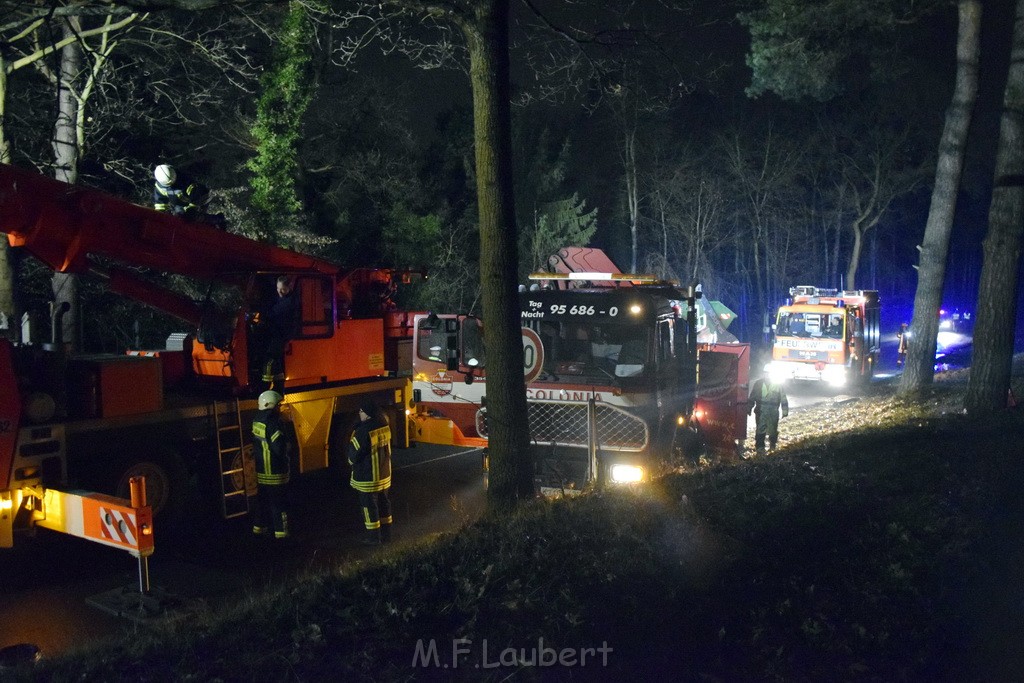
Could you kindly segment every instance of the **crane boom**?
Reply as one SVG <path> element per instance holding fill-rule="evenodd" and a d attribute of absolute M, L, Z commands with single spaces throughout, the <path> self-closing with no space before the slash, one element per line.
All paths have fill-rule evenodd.
<path fill-rule="evenodd" d="M 66 183 L 5 164 L 0 164 L 0 232 L 7 233 L 10 245 L 25 248 L 54 271 L 77 273 L 89 270 L 89 256 L 101 256 L 125 263 L 208 280 L 238 283 L 258 270 L 288 270 L 343 275 L 339 266 L 326 261 L 222 231 L 211 225 L 192 221 L 127 202 L 95 189 Z"/>
<path fill-rule="evenodd" d="M 268 345 L 266 334 L 247 323 L 258 319 L 258 312 L 269 307 L 267 296 L 277 299 L 272 281 L 283 274 L 292 281 L 301 308 L 287 352 L 287 386 L 339 382 L 382 375 L 389 371 L 383 359 L 396 356 L 393 347 L 410 334 L 392 300 L 399 281 L 407 281 L 412 271 L 367 267 L 343 268 L 328 261 L 227 232 L 210 225 L 139 206 L 96 189 L 64 183 L 27 170 L 0 163 L 0 228 L 12 246 L 22 247 L 54 271 L 68 273 L 91 273 L 105 280 L 110 289 L 171 314 L 194 325 L 196 344 L 191 347 L 195 374 L 219 382 L 228 378 L 240 388 L 252 387 Z M 209 299 L 197 303 L 158 283 L 140 277 L 130 269 L 140 267 L 226 285 L 242 293 L 240 308 L 232 302 L 230 310 L 218 310 Z"/>

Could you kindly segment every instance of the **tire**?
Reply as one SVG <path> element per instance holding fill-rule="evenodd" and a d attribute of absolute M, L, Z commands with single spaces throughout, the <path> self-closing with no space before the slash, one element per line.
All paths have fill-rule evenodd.
<path fill-rule="evenodd" d="M 166 523 L 174 523 L 182 518 L 186 509 L 188 481 L 187 471 L 181 457 L 170 448 L 151 448 L 146 449 L 138 448 L 138 452 L 149 451 L 145 455 L 129 459 L 122 459 L 112 470 L 113 495 L 130 500 L 130 478 L 143 475 L 146 479 L 146 492 L 147 504 L 152 508 L 154 519 Z"/>
<path fill-rule="evenodd" d="M 681 466 L 689 469 L 693 469 L 699 466 L 702 457 L 706 455 L 706 446 L 698 427 L 687 426 L 676 430 L 672 443 L 672 465 Z"/>
<path fill-rule="evenodd" d="M 861 390 L 865 390 L 870 387 L 874 372 L 874 358 L 869 356 L 866 360 L 866 366 L 862 374 L 857 377 L 857 385 Z"/>

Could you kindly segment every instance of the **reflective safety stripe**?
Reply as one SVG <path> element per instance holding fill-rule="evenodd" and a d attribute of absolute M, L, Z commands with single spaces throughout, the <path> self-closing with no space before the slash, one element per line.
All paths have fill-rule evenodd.
<path fill-rule="evenodd" d="M 362 492 L 369 493 L 377 492 L 389 489 L 391 484 L 391 478 L 390 476 L 382 480 L 370 482 L 361 482 L 354 479 L 354 476 L 350 481 L 350 485 L 355 489 Z"/>
<path fill-rule="evenodd" d="M 390 428 L 386 426 L 370 431 L 371 451 L 372 477 L 373 481 L 380 481 L 381 477 L 380 467 L 381 457 L 390 454 L 385 452 L 385 449 L 390 450 Z M 389 482 L 391 477 L 388 477 Z"/>
<path fill-rule="evenodd" d="M 290 474 L 287 470 L 283 472 L 274 472 L 273 453 L 269 444 L 276 442 L 282 435 L 282 430 L 276 429 L 268 438 L 266 424 L 255 420 L 252 425 L 252 433 L 259 447 L 259 452 L 254 455 L 258 458 L 257 467 L 257 482 L 261 484 L 277 485 L 288 483 Z"/>
<path fill-rule="evenodd" d="M 390 464 L 391 448 L 390 444 L 391 434 L 390 427 L 385 424 L 369 431 L 367 435 L 368 442 L 367 446 L 361 448 L 359 438 L 355 433 L 352 437 L 351 444 L 355 453 L 354 457 L 360 457 L 361 451 L 366 451 L 357 463 L 349 461 L 354 466 L 349 484 L 356 490 L 367 493 L 372 493 L 387 490 L 391 483 L 391 473 Z"/>
<path fill-rule="evenodd" d="M 138 544 L 134 516 L 115 508 L 107 508 L 99 507 L 100 527 L 103 538 L 118 543 L 133 546 Z"/>

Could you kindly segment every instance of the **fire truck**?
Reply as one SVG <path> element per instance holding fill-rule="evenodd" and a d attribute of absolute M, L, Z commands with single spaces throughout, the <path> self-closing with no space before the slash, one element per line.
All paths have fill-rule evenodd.
<path fill-rule="evenodd" d="M 532 274 L 533 285 L 520 292 L 525 377 L 537 487 L 552 492 L 579 491 L 590 484 L 640 482 L 671 466 L 692 463 L 708 450 L 734 453 L 746 432 L 746 388 L 749 372 L 749 345 L 737 343 L 696 288 L 683 288 L 648 275 L 622 274 L 599 249 L 564 248 L 550 262 L 557 272 Z M 486 445 L 486 361 L 482 323 L 472 316 L 421 314 L 414 318 L 413 394 L 418 411 L 412 429 L 426 438 L 467 445 Z M 602 272 L 583 269 L 603 266 Z"/>
<path fill-rule="evenodd" d="M 225 518 L 245 516 L 256 488 L 248 437 L 261 385 L 265 338 L 258 320 L 274 297 L 277 278 L 285 274 L 293 284 L 299 312 L 284 358 L 283 405 L 295 432 L 298 451 L 292 462 L 293 474 L 326 468 L 349 436 L 360 402 L 372 398 L 388 412 L 396 446 L 408 446 L 406 410 L 411 398 L 411 315 L 395 309 L 394 290 L 413 273 L 371 268 L 343 269 L 335 264 L 136 205 L 87 187 L 73 186 L 0 163 L 0 233 L 57 272 L 90 274 L 102 278 L 110 289 L 174 315 L 190 325 L 190 332 L 171 335 L 162 349 L 134 350 L 126 354 L 74 354 L 57 335 L 41 345 L 24 336 L 18 344 L 0 339 L 0 547 L 11 547 L 16 531 L 42 526 L 96 540 L 80 524 L 59 519 L 67 506 L 82 507 L 70 492 L 70 484 L 128 500 L 131 482 L 144 475 L 144 497 L 158 520 L 182 518 L 196 502 L 215 504 Z M 206 293 L 199 302 L 160 285 L 147 272 L 184 275 L 201 284 Z M 54 332 L 60 329 L 59 308 L 54 314 Z M 88 525 L 97 514 L 89 502 Z"/>
<path fill-rule="evenodd" d="M 880 348 L 880 299 L 877 291 L 865 290 L 842 291 L 811 286 L 798 286 L 790 289 L 790 300 L 777 311 L 771 360 L 765 370 L 777 381 L 802 380 L 823 382 L 835 386 L 870 382 L 879 358 Z"/>

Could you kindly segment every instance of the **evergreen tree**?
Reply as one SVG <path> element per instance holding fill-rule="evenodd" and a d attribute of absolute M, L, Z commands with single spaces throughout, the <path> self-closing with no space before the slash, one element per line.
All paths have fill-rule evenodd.
<path fill-rule="evenodd" d="M 303 208 L 296 189 L 299 167 L 297 150 L 302 130 L 303 115 L 311 102 L 314 90 L 311 49 L 313 30 L 303 6 L 296 3 L 291 5 L 280 30 L 270 69 L 262 79 L 262 94 L 257 105 L 257 116 L 252 130 L 257 146 L 257 155 L 246 164 L 254 174 L 251 180 L 253 206 L 262 214 L 265 238 L 275 238 L 283 225 L 294 225 Z"/>
<path fill-rule="evenodd" d="M 587 246 L 597 230 L 597 209 L 586 210 L 585 200 L 580 200 L 575 192 L 570 198 L 546 202 L 538 206 L 532 226 L 525 226 L 524 235 L 528 241 L 528 251 L 523 263 L 533 271 L 544 269 L 547 264 L 547 258 L 562 248 L 569 246 Z"/>

